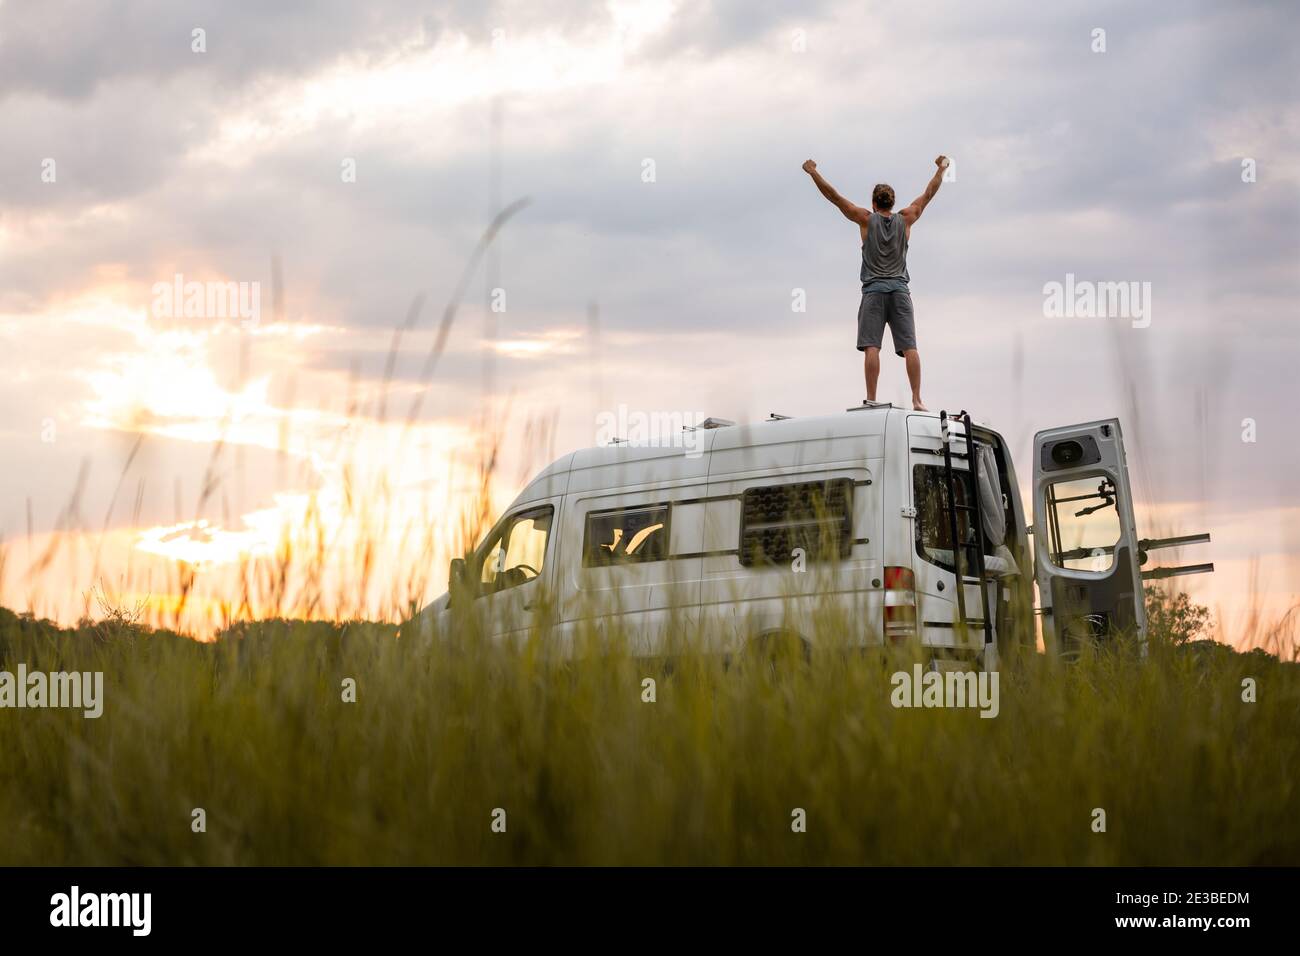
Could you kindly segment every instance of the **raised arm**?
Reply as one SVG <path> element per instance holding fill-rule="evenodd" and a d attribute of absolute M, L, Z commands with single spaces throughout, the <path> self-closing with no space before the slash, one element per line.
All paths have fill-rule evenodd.
<path fill-rule="evenodd" d="M 824 197 L 838 208 L 845 217 L 851 221 L 860 225 L 865 225 L 869 218 L 869 211 L 854 204 L 840 195 L 821 175 L 817 170 L 815 161 L 809 159 L 802 166 L 803 170 L 808 173 Z"/>
<path fill-rule="evenodd" d="M 948 163 L 946 156 L 940 155 L 935 161 L 937 169 L 922 194 L 915 199 L 911 204 L 900 211 L 900 213 L 909 226 L 919 218 L 928 204 L 937 193 L 941 185 L 943 173 Z"/>

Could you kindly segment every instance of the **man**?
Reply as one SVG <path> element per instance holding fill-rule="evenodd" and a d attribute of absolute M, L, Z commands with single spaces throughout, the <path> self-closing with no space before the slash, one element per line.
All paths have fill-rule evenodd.
<path fill-rule="evenodd" d="M 935 160 L 937 169 L 922 194 L 908 206 L 894 214 L 895 191 L 887 184 L 876 184 L 872 194 L 872 209 L 868 211 L 845 199 L 821 176 L 813 160 L 807 160 L 802 167 L 812 178 L 821 193 L 849 219 L 859 226 L 862 242 L 862 299 L 859 307 L 857 349 L 864 352 L 864 370 L 868 401 L 875 401 L 884 328 L 888 323 L 895 352 L 904 358 L 915 410 L 927 411 L 921 399 L 921 375 L 919 354 L 916 347 L 914 319 L 906 259 L 911 229 L 940 188 L 943 172 L 949 161 L 942 155 Z"/>

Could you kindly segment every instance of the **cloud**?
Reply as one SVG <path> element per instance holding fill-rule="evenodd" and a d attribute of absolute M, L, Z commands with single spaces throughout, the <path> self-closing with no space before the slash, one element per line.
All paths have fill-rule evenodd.
<path fill-rule="evenodd" d="M 328 331 L 295 340 L 212 334 L 181 386 L 233 395 L 262 376 L 271 410 L 342 413 L 342 396 L 354 388 L 359 419 L 378 408 L 392 332 L 418 293 L 427 305 L 394 364 L 390 413 L 403 414 L 444 306 L 489 216 L 494 181 L 498 203 L 530 196 L 471 282 L 421 418 L 429 426 L 471 422 L 481 412 L 484 350 L 495 347 L 496 398 L 524 414 L 560 407 L 559 445 L 590 444 L 596 405 L 688 406 L 728 417 L 835 410 L 861 400 L 859 358 L 851 346 L 857 299 L 858 236 L 798 170 L 811 155 L 836 187 L 862 203 L 875 181 L 891 181 L 905 200 L 920 192 L 939 151 L 956 157 L 956 173 L 917 226 L 910 255 L 927 387 L 937 404 L 976 406 L 1025 442 L 1036 428 L 1110 413 L 1137 417 L 1151 500 L 1203 500 L 1226 513 L 1281 498 L 1264 476 L 1293 473 L 1299 463 L 1281 422 L 1300 336 L 1293 322 L 1300 256 L 1300 77 L 1293 10 L 1279 4 L 961 3 L 448 3 L 315 3 L 0 4 L 0 193 L 0 332 L 14 369 L 0 426 L 6 454 L 49 464 L 5 478 L 6 500 L 23 501 L 28 477 L 41 514 L 54 515 L 79 458 L 117 460 L 99 432 L 50 449 L 31 445 L 33 420 L 82 421 L 93 378 L 113 356 L 150 356 L 151 344 L 120 325 L 77 323 L 71 303 L 97 295 L 125 314 L 144 316 L 152 284 L 176 276 L 262 283 L 265 299 L 282 282 L 285 323 Z M 1156 311 L 1150 330 L 1042 316 L 1042 286 L 1070 274 L 1097 281 L 1151 281 Z M 206 447 L 155 434 L 178 451 L 149 467 L 195 477 Z M 1243 448 L 1239 424 L 1248 415 L 1260 422 L 1260 443 Z M 506 289 L 507 311 L 483 313 L 493 285 Z M 250 508 L 290 487 L 268 478 Z M 599 303 L 599 343 L 588 342 L 590 302 Z M 207 30 L 207 53 L 190 51 L 194 27 Z M 885 388 L 901 390 L 901 368 L 886 365 Z M 1107 52 L 1092 52 L 1092 30 L 1106 29 Z M 1242 182 L 1242 159 L 1256 160 L 1257 181 Z M 795 289 L 807 296 L 808 312 L 792 312 Z M 491 153 L 496 102 L 500 153 Z M 26 520 L 11 508 L 8 534 Z M 58 180 L 41 180 L 52 157 Z"/>

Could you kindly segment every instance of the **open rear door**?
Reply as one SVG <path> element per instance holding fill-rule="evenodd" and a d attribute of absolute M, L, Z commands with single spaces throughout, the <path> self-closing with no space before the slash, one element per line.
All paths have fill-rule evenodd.
<path fill-rule="evenodd" d="M 1035 568 L 1043 614 L 1044 641 L 1049 652 L 1073 654 L 1083 640 L 1104 639 L 1127 633 L 1145 641 L 1146 624 L 1138 541 L 1132 509 L 1132 498 L 1119 421 L 1110 420 L 1053 428 L 1034 435 L 1034 492 L 1033 503 Z"/>

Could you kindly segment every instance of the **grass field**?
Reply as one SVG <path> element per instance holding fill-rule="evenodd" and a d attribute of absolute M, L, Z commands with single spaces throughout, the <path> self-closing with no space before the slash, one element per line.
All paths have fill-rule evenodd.
<path fill-rule="evenodd" d="M 1300 667 L 1259 651 L 1240 655 L 1220 645 L 1177 646 L 1158 632 L 1145 663 L 1121 647 L 1065 666 L 1035 654 L 1002 664 L 1000 715 L 982 720 L 975 710 L 894 709 L 890 702 L 892 662 L 831 649 L 771 666 L 685 654 L 670 671 L 620 656 L 612 634 L 601 655 L 573 663 L 548 660 L 541 637 L 517 647 L 494 647 L 468 636 L 418 646 L 384 625 L 273 622 L 245 625 L 209 644 L 116 622 L 67 630 L 0 610 L 0 669 L 104 671 L 104 715 L 94 720 L 67 709 L 0 709 L 0 864 L 1300 864 Z M 1243 702 L 1243 679 L 1255 680 L 1257 701 Z M 192 829 L 196 807 L 206 811 L 206 832 Z M 346 677 L 356 681 L 356 702 L 343 701 Z M 1105 832 L 1094 832 L 1095 808 L 1105 810 Z M 646 677 L 656 679 L 654 702 L 644 701 Z M 804 833 L 791 827 L 797 808 L 807 817 Z"/>

